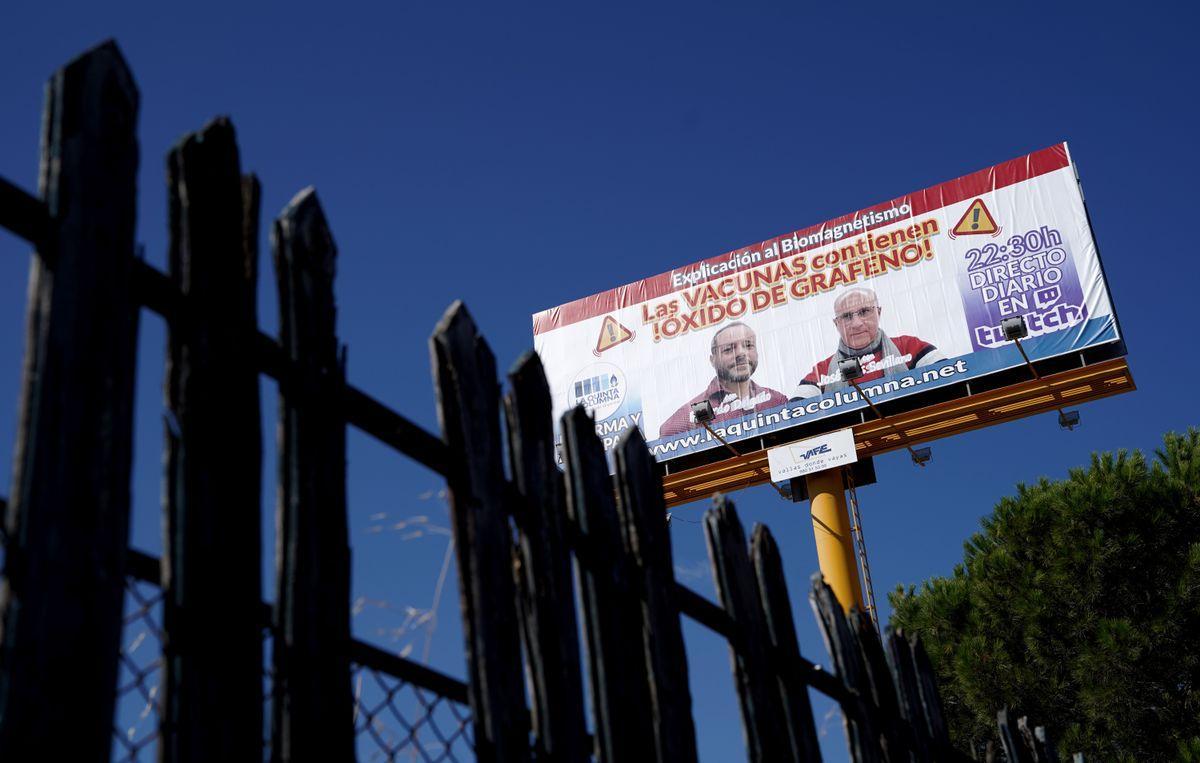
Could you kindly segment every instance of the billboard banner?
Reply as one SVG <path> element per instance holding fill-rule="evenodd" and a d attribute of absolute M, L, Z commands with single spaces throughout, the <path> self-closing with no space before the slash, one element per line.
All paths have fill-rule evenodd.
<path fill-rule="evenodd" d="M 858 357 L 864 375 L 857 381 L 874 402 L 887 401 L 1023 364 L 1018 349 L 999 330 L 1002 319 L 1024 315 L 1030 336 L 1021 343 L 1034 360 L 1119 340 L 1118 328 L 1067 144 L 1063 143 L 931 188 L 535 314 L 533 318 L 535 345 L 548 375 L 557 419 L 567 409 L 583 404 L 595 417 L 597 431 L 609 450 L 628 427 L 640 427 L 658 461 L 721 446 L 693 417 L 692 404 L 708 400 L 714 411 L 711 427 L 731 443 L 866 406 L 853 386 L 839 376 L 838 360 Z"/>

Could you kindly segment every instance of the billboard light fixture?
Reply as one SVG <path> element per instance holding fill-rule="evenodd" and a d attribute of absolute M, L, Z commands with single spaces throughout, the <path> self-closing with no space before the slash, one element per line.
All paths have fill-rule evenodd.
<path fill-rule="evenodd" d="M 887 423 L 902 440 L 908 436 L 895 423 L 886 417 L 870 398 L 854 377 L 849 377 L 847 380 L 875 414 L 880 421 Z M 931 456 L 931 451 L 929 447 L 914 449 L 911 444 L 903 444 L 905 448 L 909 451 L 914 463 L 921 466 L 928 462 Z M 861 369 L 858 358 L 847 359 L 854 362 L 854 367 Z M 843 368 L 847 360 L 839 362 L 839 370 Z"/>
<path fill-rule="evenodd" d="M 1028 336 L 1028 328 L 1025 320 L 1023 316 L 1019 315 L 1001 320 L 1001 329 L 1005 338 L 1011 341 L 1023 339 Z"/>
<path fill-rule="evenodd" d="M 696 423 L 702 426 L 711 436 L 717 440 L 736 458 L 740 458 L 742 454 L 710 425 L 716 416 L 711 403 L 708 399 L 691 404 L 691 411 Z M 783 497 L 788 497 L 783 487 L 769 479 L 769 466 L 759 468 L 766 470 L 768 477 L 768 483 Z"/>
<path fill-rule="evenodd" d="M 706 425 L 711 422 L 715 417 L 714 411 L 711 402 L 707 399 L 692 404 L 691 409 L 695 422 L 702 425 Z"/>
<path fill-rule="evenodd" d="M 1040 381 L 1041 377 L 1022 345 L 1020 340 L 1028 336 L 1028 329 L 1023 316 L 1015 316 L 1001 321 L 1001 328 L 1005 337 L 1014 342 L 1034 380 Z M 1057 409 L 1059 414 L 1058 419 L 1059 426 L 1070 431 L 1080 424 L 1080 415 L 1078 411 L 1067 411 L 1060 407 Z M 1052 397 L 1057 397 L 1051 385 L 1045 384 Z"/>
<path fill-rule="evenodd" d="M 863 375 L 860 358 L 856 357 L 850 357 L 838 361 L 838 369 L 842 379 L 848 381 L 857 379 Z"/>

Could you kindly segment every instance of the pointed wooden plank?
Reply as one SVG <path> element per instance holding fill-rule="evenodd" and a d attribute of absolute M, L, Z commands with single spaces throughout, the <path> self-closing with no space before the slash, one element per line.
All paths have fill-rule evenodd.
<path fill-rule="evenodd" d="M 514 513 L 518 529 L 519 551 L 518 581 L 522 608 L 522 624 L 530 668 L 536 753 L 538 761 L 588 761 L 592 751 L 583 713 L 583 686 L 563 480 L 556 464 L 550 393 L 539 357 L 532 350 L 521 357 L 509 373 L 511 391 L 505 401 L 509 440 L 509 460 L 513 468 L 515 500 Z"/>
<path fill-rule="evenodd" d="M 798 677 L 795 670 L 786 670 L 783 665 L 808 666 L 800 651 L 780 553 L 769 529 L 764 525 L 756 525 L 752 533 L 750 558 L 755 571 L 761 603 L 778 670 L 779 694 L 784 721 L 788 732 L 791 749 L 791 760 L 801 763 L 822 760 L 807 687 Z"/>
<path fill-rule="evenodd" d="M 39 190 L 49 218 L 30 271 L 26 345 L 12 487 L 6 521 L 9 542 L 0 589 L 0 760 L 32 760 L 45 757 L 49 740 L 62 759 L 106 760 L 110 752 L 128 541 L 132 420 L 138 316 L 131 275 L 135 262 L 138 89 L 116 44 L 106 42 L 58 70 L 47 83 Z M 69 692 L 70 731 L 63 734 L 64 690 Z"/>
<path fill-rule="evenodd" d="M 260 528 L 261 432 L 256 351 L 257 198 L 253 191 L 245 201 L 235 130 L 227 119 L 218 119 L 182 140 L 167 157 L 170 221 L 169 268 L 172 280 L 186 300 L 188 309 L 169 325 L 165 396 L 172 425 L 166 428 L 165 552 L 164 557 L 164 704 L 160 716 L 162 761 L 231 760 L 261 754 L 263 721 L 261 695 L 262 654 Z"/>
<path fill-rule="evenodd" d="M 910 645 L 902 630 L 888 632 L 885 639 L 887 660 L 897 692 L 898 708 L 906 726 L 911 732 L 911 739 L 917 761 L 931 760 L 931 739 L 918 684 Z"/>
<path fill-rule="evenodd" d="M 646 661 L 629 659 L 630 650 L 643 642 L 641 613 L 630 604 L 640 597 L 637 574 L 625 549 L 612 483 L 593 418 L 580 406 L 563 415 L 562 426 L 569 511 L 577 529 L 576 555 L 583 608 L 599 761 L 614 763 L 651 759 L 656 746 Z"/>
<path fill-rule="evenodd" d="M 864 676 L 877 726 L 880 731 L 884 757 L 888 760 L 906 760 L 915 746 L 914 734 L 907 728 L 900 711 L 896 691 L 879 636 L 872 618 L 866 613 L 854 607 L 848 615 L 848 621 L 858 646 L 864 670 Z"/>
<path fill-rule="evenodd" d="M 1026 747 L 1016 723 L 1011 718 L 1011 712 L 1007 707 L 997 712 L 998 732 L 1008 763 L 1034 763 L 1033 756 Z"/>
<path fill-rule="evenodd" d="M 1033 729 L 1034 748 L 1038 756 L 1040 763 L 1058 763 L 1059 760 L 1055 746 L 1045 727 L 1038 726 Z"/>
<path fill-rule="evenodd" d="M 841 705 L 852 760 L 856 763 L 874 763 L 882 759 L 879 741 L 879 731 L 869 704 L 869 689 L 866 684 L 865 671 L 859 650 L 843 611 L 832 590 L 818 573 L 813 575 L 810 600 L 835 670 L 850 695 Z"/>
<path fill-rule="evenodd" d="M 259 421 L 256 343 L 257 234 L 247 235 L 247 228 L 258 229 L 257 193 L 245 198 L 234 128 L 227 119 L 219 119 L 181 141 L 167 157 L 170 222 L 169 270 L 173 281 L 187 301 L 187 311 L 168 326 L 166 404 L 174 425 L 167 427 L 167 484 L 163 506 L 166 531 L 163 622 L 164 690 L 161 724 L 163 761 L 208 761 L 247 756 L 262 749 L 263 704 L 256 695 L 262 690 L 263 640 L 259 609 L 262 598 L 259 507 L 263 433 Z"/>
<path fill-rule="evenodd" d="M 273 648 L 275 692 L 272 755 L 278 761 L 352 760 L 354 753 L 353 700 L 350 669 L 350 567 L 345 494 L 345 423 L 333 401 L 338 400 L 344 385 L 344 357 L 339 357 L 333 284 L 337 250 L 315 192 L 308 188 L 293 199 L 273 225 L 272 244 L 279 295 L 281 347 L 291 363 L 291 372 L 280 379 L 279 447 L 280 479 L 277 513 L 277 633 Z"/>
<path fill-rule="evenodd" d="M 910 647 L 917 683 L 920 693 L 923 711 L 925 716 L 932 750 L 951 750 L 948 726 L 945 719 L 937 686 L 937 677 L 917 634 L 910 639 Z"/>
<path fill-rule="evenodd" d="M 512 566 L 513 540 L 508 518 L 507 495 L 509 488 L 502 473 L 503 449 L 500 433 L 500 396 L 494 357 L 464 305 L 457 301 L 447 310 L 430 340 L 438 400 L 439 419 L 449 455 L 447 477 L 456 550 L 477 759 L 484 762 L 529 760 L 528 717 L 525 705 L 518 611 Z"/>
<path fill-rule="evenodd" d="M 1027 716 L 1023 716 L 1017 719 L 1017 728 L 1020 740 L 1023 744 L 1033 763 L 1048 763 L 1052 761 L 1057 761 L 1057 756 L 1052 746 L 1048 744 L 1045 728 L 1040 726 L 1035 728 L 1031 727 Z"/>
<path fill-rule="evenodd" d="M 1028 716 L 1022 716 L 1017 719 L 1017 730 L 1019 738 L 1021 742 L 1029 753 L 1034 763 L 1040 763 L 1040 759 L 1036 745 L 1036 741 L 1033 736 L 1032 729 L 1028 726 Z"/>
<path fill-rule="evenodd" d="M 735 623 L 736 638 L 730 641 L 731 653 L 749 759 L 754 762 L 783 760 L 790 754 L 791 744 L 780 709 L 777 679 L 770 660 L 770 637 L 747 547 L 745 534 L 732 502 L 719 494 L 704 517 L 704 527 L 713 574 L 720 600 Z"/>
<path fill-rule="evenodd" d="M 621 439 L 615 452 L 618 484 L 618 508 L 629 550 L 640 573 L 642 594 L 643 645 L 649 681 L 658 760 L 664 763 L 686 763 L 696 760 L 697 756 L 686 655 L 677 600 L 671 544 L 661 482 L 640 430 L 634 427 Z"/>

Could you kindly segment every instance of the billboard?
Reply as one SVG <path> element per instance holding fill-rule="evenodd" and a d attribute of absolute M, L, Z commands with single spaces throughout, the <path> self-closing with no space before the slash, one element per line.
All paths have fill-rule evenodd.
<path fill-rule="evenodd" d="M 606 448 L 611 449 L 625 430 L 638 425 L 658 461 L 722 446 L 692 416 L 692 404 L 708 400 L 716 416 L 709 426 L 733 443 L 867 406 L 856 389 L 838 374 L 838 360 L 857 356 L 864 374 L 857 381 L 874 403 L 912 395 L 1023 364 L 1018 350 L 999 330 L 1002 319 L 1024 315 L 1030 335 L 1022 344 L 1033 361 L 1119 340 L 1118 328 L 1067 144 L 1062 143 L 945 183 L 812 226 L 537 313 L 532 317 L 535 341 L 551 386 L 555 419 L 571 407 L 583 404 L 593 415 Z"/>

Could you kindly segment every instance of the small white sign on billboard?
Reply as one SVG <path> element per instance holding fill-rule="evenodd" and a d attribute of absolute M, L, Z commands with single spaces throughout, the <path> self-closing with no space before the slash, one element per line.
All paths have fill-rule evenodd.
<path fill-rule="evenodd" d="M 847 428 L 815 437 L 786 444 L 769 450 L 768 458 L 772 482 L 781 482 L 789 479 L 854 463 L 858 461 L 852 429 Z"/>

